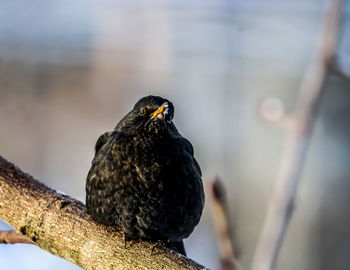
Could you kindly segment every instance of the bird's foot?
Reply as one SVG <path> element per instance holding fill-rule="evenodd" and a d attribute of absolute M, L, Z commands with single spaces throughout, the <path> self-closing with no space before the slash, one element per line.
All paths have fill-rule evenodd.
<path fill-rule="evenodd" d="M 126 234 L 123 230 L 124 249 L 125 247 L 125 249 L 132 246 L 133 246 L 134 242 L 135 239 Z M 127 242 L 129 241 L 131 242 L 129 246 L 127 246 Z"/>
<path fill-rule="evenodd" d="M 155 249 L 159 249 L 159 248 L 163 249 L 165 248 L 169 248 L 168 243 L 168 242 L 163 240 L 159 240 L 155 243 L 154 244 L 151 249 L 151 255 L 155 255 L 163 253 L 161 252 L 155 253 L 155 251 L 154 253 Z"/>
<path fill-rule="evenodd" d="M 183 241 L 182 240 L 180 241 L 169 241 L 169 244 L 170 248 L 179 253 L 185 256 L 187 256 L 186 253 Z"/>

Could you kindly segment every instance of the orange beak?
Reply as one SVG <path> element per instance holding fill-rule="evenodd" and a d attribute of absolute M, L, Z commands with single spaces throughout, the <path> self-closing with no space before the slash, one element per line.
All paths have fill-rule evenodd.
<path fill-rule="evenodd" d="M 152 118 L 151 116 L 152 119 L 156 118 L 160 118 L 160 119 L 164 120 L 166 115 L 168 112 L 168 106 L 169 106 L 167 102 L 164 103 L 155 111 L 151 114 Z"/>

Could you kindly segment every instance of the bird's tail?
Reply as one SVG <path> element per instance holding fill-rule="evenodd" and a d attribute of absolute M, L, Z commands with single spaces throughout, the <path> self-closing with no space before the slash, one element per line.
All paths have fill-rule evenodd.
<path fill-rule="evenodd" d="M 186 253 L 184 245 L 184 242 L 182 241 L 170 241 L 170 243 L 177 251 L 178 252 L 185 256 L 187 256 Z"/>

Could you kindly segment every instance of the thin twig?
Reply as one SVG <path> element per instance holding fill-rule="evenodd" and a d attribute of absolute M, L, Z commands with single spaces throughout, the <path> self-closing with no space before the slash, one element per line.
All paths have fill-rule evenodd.
<path fill-rule="evenodd" d="M 14 244 L 18 243 L 27 244 L 32 244 L 34 243 L 29 240 L 22 234 L 18 232 L 14 231 L 0 231 L 0 244 Z"/>
<path fill-rule="evenodd" d="M 338 75 L 347 80 L 350 81 L 350 58 L 349 56 L 341 55 L 336 55 L 332 60 L 329 66 L 330 70 L 331 70 Z"/>
<path fill-rule="evenodd" d="M 293 125 L 287 131 L 288 135 L 284 151 L 272 196 L 270 200 L 267 215 L 257 247 L 252 266 L 252 270 L 269 270 L 274 269 L 282 242 L 284 238 L 293 210 L 296 197 L 296 193 L 310 140 L 312 128 L 317 115 L 317 110 L 321 97 L 325 79 L 327 74 L 327 68 L 334 54 L 342 8 L 343 4 L 341 0 L 328 0 L 329 9 L 325 18 L 318 50 L 308 70 L 300 87 L 299 98 L 297 105 L 297 113 L 294 117 Z"/>
<path fill-rule="evenodd" d="M 226 198 L 225 189 L 222 182 L 218 178 L 214 178 L 214 179 L 208 182 L 206 186 L 206 191 L 209 196 L 210 200 L 210 204 L 216 236 L 219 248 L 220 254 L 220 260 L 222 269 L 229 270 L 236 270 L 240 269 L 239 265 L 237 261 L 237 251 L 235 250 L 233 242 L 231 237 L 232 235 L 232 230 L 230 225 Z"/>

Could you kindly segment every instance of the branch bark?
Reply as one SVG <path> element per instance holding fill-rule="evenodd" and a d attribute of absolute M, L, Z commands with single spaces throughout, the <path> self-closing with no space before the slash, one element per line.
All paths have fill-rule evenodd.
<path fill-rule="evenodd" d="M 150 254 L 154 244 L 146 241 L 137 242 L 125 248 L 122 232 L 118 228 L 95 223 L 87 213 L 86 208 L 81 202 L 59 193 L 47 187 L 0 156 L 0 218 L 12 226 L 40 248 L 65 259 L 85 269 L 205 269 L 204 267 L 170 249 L 158 247 Z"/>
<path fill-rule="evenodd" d="M 288 130 L 287 138 L 284 151 L 272 196 L 271 197 L 266 218 L 253 261 L 252 270 L 270 270 L 275 268 L 276 261 L 293 212 L 299 182 L 302 169 L 305 161 L 313 127 L 317 114 L 317 109 L 320 102 L 329 65 L 334 54 L 338 34 L 340 18 L 342 13 L 343 0 L 328 0 L 329 6 L 325 17 L 322 31 L 319 42 L 319 46 L 314 58 L 309 67 L 301 84 L 299 92 L 299 99 L 297 105 L 297 112 Z"/>
<path fill-rule="evenodd" d="M 13 244 L 17 243 L 28 244 L 33 244 L 33 242 L 29 240 L 22 234 L 18 232 L 14 231 L 0 231 L 0 244 Z"/>

